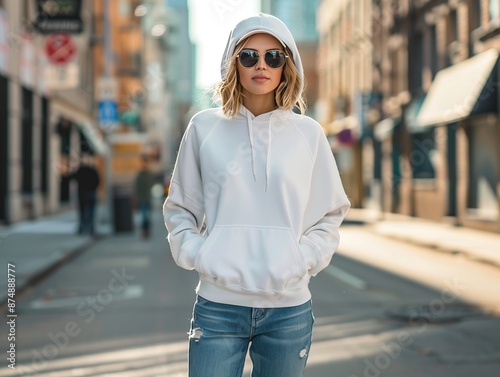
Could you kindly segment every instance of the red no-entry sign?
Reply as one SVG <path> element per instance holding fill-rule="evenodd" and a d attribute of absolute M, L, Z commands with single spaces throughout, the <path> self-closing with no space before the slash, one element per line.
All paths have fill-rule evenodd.
<path fill-rule="evenodd" d="M 76 46 L 69 34 L 57 33 L 59 34 L 52 34 L 48 36 L 45 45 L 45 52 L 49 61 L 54 64 L 64 64 L 69 62 L 76 54 Z"/>

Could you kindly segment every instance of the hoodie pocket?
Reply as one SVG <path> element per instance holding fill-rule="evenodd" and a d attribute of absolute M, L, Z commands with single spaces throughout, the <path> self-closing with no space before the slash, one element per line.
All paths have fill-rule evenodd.
<path fill-rule="evenodd" d="M 228 226 L 216 226 L 208 237 L 197 256 L 195 262 L 195 268 L 203 278 L 219 286 L 232 287 L 236 290 L 281 292 L 288 288 L 297 287 L 307 283 L 307 269 L 304 258 L 300 255 L 298 244 L 294 237 L 291 229 L 283 228 Z"/>

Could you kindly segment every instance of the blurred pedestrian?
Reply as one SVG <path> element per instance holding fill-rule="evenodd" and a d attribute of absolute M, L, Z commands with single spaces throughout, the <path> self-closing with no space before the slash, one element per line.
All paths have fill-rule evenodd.
<path fill-rule="evenodd" d="M 97 191 L 100 181 L 99 175 L 95 165 L 95 159 L 92 155 L 84 154 L 81 159 L 77 170 L 68 175 L 69 179 L 74 179 L 78 185 L 78 201 L 79 219 L 78 234 L 82 234 L 87 233 L 93 235 L 95 234 L 95 211 L 97 200 Z"/>
<path fill-rule="evenodd" d="M 142 238 L 146 239 L 150 237 L 151 219 L 151 190 L 155 182 L 155 175 L 150 171 L 149 160 L 147 156 L 143 156 L 141 160 L 141 169 L 136 176 L 135 181 L 135 188 L 134 192 L 136 205 L 140 212 L 141 220 L 141 226 Z"/>
<path fill-rule="evenodd" d="M 339 243 L 339 228 L 350 206 L 330 146 L 320 125 L 304 114 L 305 106 L 303 98 L 304 76 L 301 60 L 294 40 L 286 25 L 274 16 L 261 14 L 240 21 L 231 32 L 222 60 L 221 71 L 222 80 L 216 91 L 222 108 L 204 110 L 193 116 L 184 134 L 163 212 L 173 259 L 178 265 L 189 270 L 195 269 L 200 277 L 189 335 L 189 377 L 241 377 L 248 348 L 253 364 L 252 377 L 273 376 L 294 377 L 303 375 L 311 344 L 313 320 L 311 294 L 308 286 L 310 278 L 328 266 Z"/>

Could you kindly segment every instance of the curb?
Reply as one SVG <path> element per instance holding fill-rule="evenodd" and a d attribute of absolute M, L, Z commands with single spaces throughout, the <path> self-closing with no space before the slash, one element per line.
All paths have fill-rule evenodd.
<path fill-rule="evenodd" d="M 380 236 L 384 237 L 398 241 L 407 243 L 422 247 L 428 248 L 434 251 L 451 255 L 461 255 L 465 256 L 469 260 L 488 265 L 493 267 L 500 268 L 500 261 L 495 260 L 482 257 L 478 256 L 473 253 L 463 250 L 459 250 L 453 249 L 441 244 L 432 242 L 419 241 L 414 238 L 401 235 L 393 234 L 389 234 L 382 232 L 376 230 L 371 227 L 367 227 L 369 231 Z"/>

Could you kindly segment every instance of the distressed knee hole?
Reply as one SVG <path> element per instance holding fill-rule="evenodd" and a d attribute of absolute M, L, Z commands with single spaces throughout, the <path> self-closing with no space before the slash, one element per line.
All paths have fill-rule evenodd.
<path fill-rule="evenodd" d="M 301 350 L 299 354 L 299 356 L 301 359 L 305 358 L 308 354 L 307 349 L 305 348 Z"/>
<path fill-rule="evenodd" d="M 188 331 L 189 339 L 195 340 L 193 341 L 198 342 L 203 334 L 203 330 L 200 328 L 193 328 L 195 329 L 191 329 L 189 333 Z"/>

